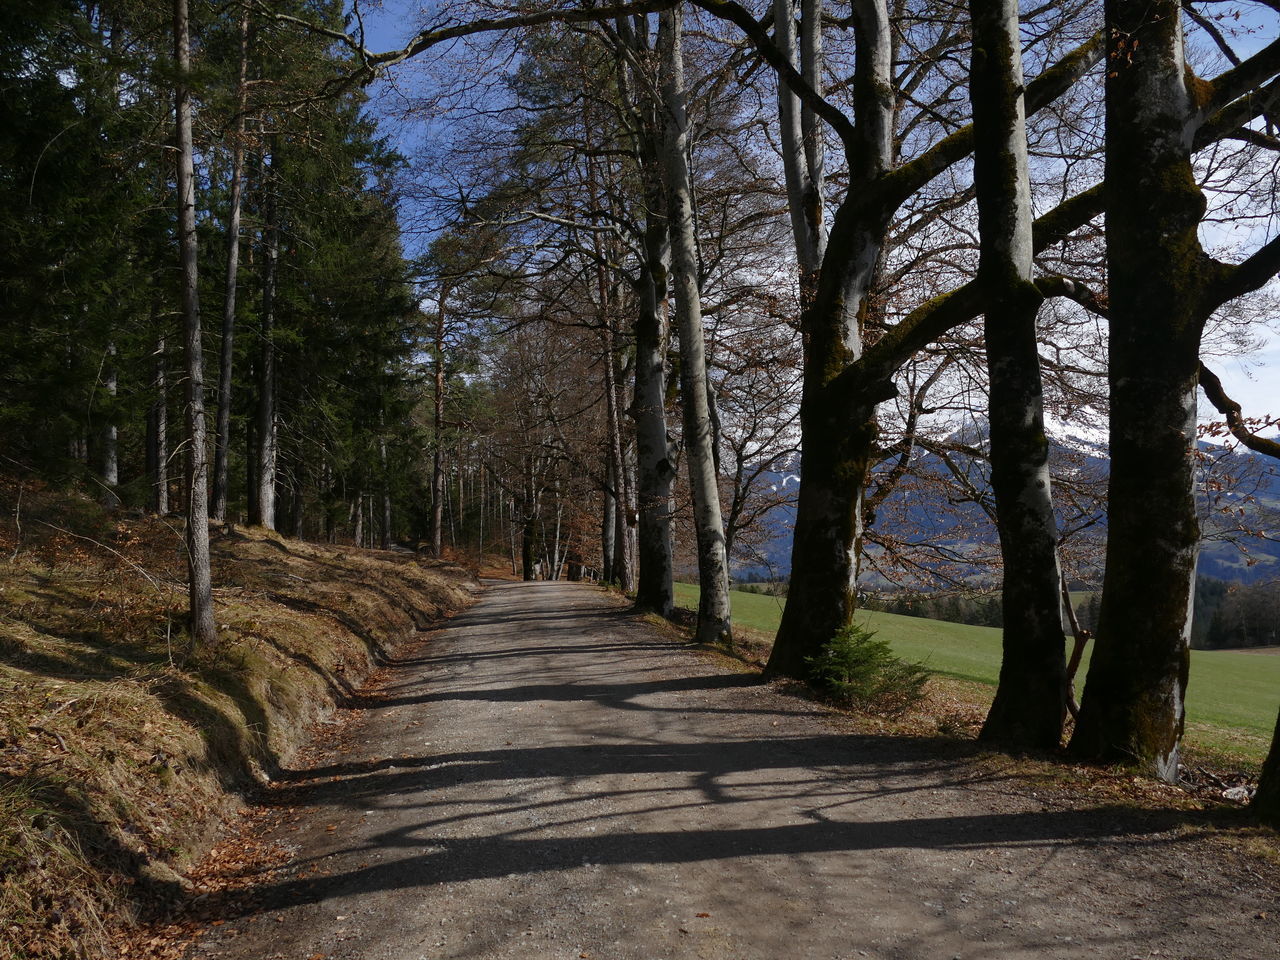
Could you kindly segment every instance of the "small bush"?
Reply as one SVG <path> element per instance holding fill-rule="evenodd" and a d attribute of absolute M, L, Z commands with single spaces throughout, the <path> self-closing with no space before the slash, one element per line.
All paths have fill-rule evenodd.
<path fill-rule="evenodd" d="M 807 660 L 812 683 L 841 704 L 869 712 L 891 716 L 903 713 L 922 699 L 929 672 L 921 664 L 905 661 L 894 654 L 887 640 L 878 639 L 873 632 L 852 623 L 827 643 L 820 654 Z"/>

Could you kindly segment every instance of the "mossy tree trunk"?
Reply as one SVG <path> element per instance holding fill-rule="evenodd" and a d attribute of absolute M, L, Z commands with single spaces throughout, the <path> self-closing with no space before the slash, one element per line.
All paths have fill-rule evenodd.
<path fill-rule="evenodd" d="M 863 501 L 877 435 L 874 400 L 850 399 L 840 377 L 863 355 L 863 331 L 868 299 L 893 209 L 879 183 L 891 168 L 893 147 L 892 44 L 887 5 L 881 0 L 853 0 L 857 58 L 853 88 L 856 125 L 843 136 L 850 167 L 850 191 L 835 216 L 810 302 L 803 304 L 804 367 L 800 418 L 802 435 L 801 480 L 793 538 L 791 584 L 775 644 L 765 673 L 806 678 L 809 662 L 837 632 L 849 623 L 856 605 L 856 581 L 863 534 Z M 792 221 L 801 257 L 821 238 L 812 216 L 803 214 Z M 792 204 L 812 205 L 812 185 L 801 175 L 789 184 Z M 803 65 L 812 81 L 821 75 L 812 51 Z M 813 180 L 814 164 L 795 156 L 791 162 Z M 802 280 L 813 275 L 802 258 Z"/>
<path fill-rule="evenodd" d="M 1270 750 L 1264 763 L 1257 791 L 1251 805 L 1254 812 L 1263 820 L 1274 825 L 1280 826 L 1280 717 L 1278 719 Z"/>
<path fill-rule="evenodd" d="M 1189 662 L 1189 636 L 1199 534 L 1193 491 L 1198 356 L 1211 261 L 1203 254 L 1196 234 L 1206 205 L 1193 173 L 1190 148 L 1195 112 L 1186 64 L 1178 0 L 1110 0 L 1106 5 L 1108 44 L 1105 204 L 1109 297 L 1110 476 L 1108 545 L 1097 640 L 1071 745 L 1073 755 L 1094 761 L 1133 763 L 1166 780 L 1176 780 Z"/>
<path fill-rule="evenodd" d="M 1003 566 L 1003 658 L 996 696 L 982 731 L 982 738 L 1022 747 L 1052 748 L 1059 746 L 1066 703 L 1065 649 L 1061 618 L 1060 581 L 1035 322 L 1042 298 L 1033 281 L 1033 242 L 1017 0 L 970 0 L 973 34 L 970 94 L 973 109 L 975 180 L 980 236 L 979 280 L 985 299 L 984 326 L 989 384 L 990 459 Z"/>
<path fill-rule="evenodd" d="M 277 454 L 278 431 L 277 426 L 275 327 L 280 235 L 274 153 L 276 142 L 271 143 L 272 156 L 266 166 L 263 234 L 262 303 L 260 322 L 260 346 L 256 371 L 258 390 L 255 417 L 255 477 L 257 490 L 250 522 L 268 529 L 275 530 Z"/>
<path fill-rule="evenodd" d="M 667 424 L 665 405 L 666 357 L 668 346 L 668 323 L 662 303 L 665 298 L 665 279 L 661 282 L 664 292 L 661 300 L 655 296 L 659 278 L 654 276 L 642 289 L 635 327 L 636 364 L 635 398 L 632 407 L 636 433 L 637 502 L 638 506 L 636 606 L 668 618 L 674 610 L 672 546 L 671 542 L 672 490 L 676 473 Z"/>

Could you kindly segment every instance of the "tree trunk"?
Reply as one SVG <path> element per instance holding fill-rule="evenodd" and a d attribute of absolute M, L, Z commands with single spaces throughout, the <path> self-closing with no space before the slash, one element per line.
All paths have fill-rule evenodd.
<path fill-rule="evenodd" d="M 855 392 L 839 376 L 864 354 L 862 332 L 869 308 L 868 301 L 892 210 L 884 200 L 880 180 L 891 166 L 894 111 L 891 32 L 885 0 L 852 0 L 857 54 L 854 80 L 857 150 L 851 152 L 849 196 L 835 213 L 818 277 L 807 276 L 802 262 L 802 333 L 805 345 L 801 407 L 801 478 L 793 540 L 791 583 L 776 641 L 765 671 L 768 676 L 808 677 L 808 663 L 851 620 L 856 604 L 856 582 L 863 535 L 863 500 L 878 433 L 875 417 L 875 403 L 893 395 L 891 387 L 877 381 L 860 384 Z M 788 184 L 791 195 L 808 187 Z"/>
<path fill-rule="evenodd" d="M 443 505 L 445 494 L 445 481 L 443 465 L 443 432 L 444 428 L 445 380 L 444 355 L 445 315 L 448 287 L 442 284 L 438 300 L 434 347 L 433 444 L 432 479 L 432 501 L 430 535 L 432 556 L 437 559 L 441 558 L 443 542 Z"/>
<path fill-rule="evenodd" d="M 1106 87 L 1106 233 L 1109 291 L 1110 476 L 1106 567 L 1098 633 L 1071 748 L 1075 756 L 1096 761 L 1133 763 L 1170 782 L 1176 778 L 1189 662 L 1189 641 L 1199 530 L 1193 494 L 1196 407 L 1205 259 L 1196 234 L 1206 205 L 1195 180 L 1190 158 L 1192 104 L 1184 61 L 1180 6 L 1177 0 L 1107 0 L 1106 11 L 1109 48 Z"/>
<path fill-rule="evenodd" d="M 780 142 L 793 236 L 800 273 L 802 308 L 812 302 L 826 244 L 826 230 L 823 213 L 825 159 L 819 124 L 811 109 L 802 106 L 786 83 L 778 82 L 778 103 Z M 802 76 L 817 92 L 821 92 L 823 63 L 820 0 L 802 0 L 798 65 L 795 20 L 795 0 L 774 0 L 776 43 L 789 62 L 798 67 Z"/>
<path fill-rule="evenodd" d="M 707 390 L 707 373 L 699 289 L 696 239 L 694 235 L 692 182 L 688 162 L 688 125 L 685 104 L 682 40 L 683 9 L 679 4 L 659 14 L 659 46 L 662 58 L 661 86 L 666 117 L 663 168 L 667 191 L 672 253 L 672 274 L 680 341 L 680 376 L 683 399 L 685 455 L 693 501 L 700 589 L 699 608 L 694 640 L 698 642 L 732 644 L 732 635 L 727 562 Z"/>
<path fill-rule="evenodd" d="M 973 46 L 970 88 L 975 138 L 975 177 L 981 248 L 978 277 L 987 297 L 984 323 L 990 391 L 988 408 L 992 476 L 1003 565 L 1003 656 L 997 692 L 980 737 L 1020 747 L 1051 748 L 1059 747 L 1067 692 L 1056 535 L 1043 416 L 1042 389 L 1036 338 L 1036 317 L 1042 300 L 1033 283 L 1032 215 L 1028 169 L 1017 0 L 970 0 Z"/>
<path fill-rule="evenodd" d="M 192 647 L 208 648 L 217 640 L 213 612 L 209 541 L 206 436 L 204 401 L 202 343 L 198 289 L 198 257 L 195 208 L 194 153 L 192 131 L 191 98 L 189 87 L 190 55 L 188 0 L 174 0 L 174 31 L 177 78 L 175 97 L 177 148 L 178 227 L 180 251 L 182 304 L 187 385 L 187 441 L 186 462 L 187 508 L 186 539 L 189 579 L 189 604 Z"/>
<path fill-rule="evenodd" d="M 147 418 L 146 460 L 149 489 L 149 505 L 156 514 L 163 515 L 169 513 L 168 480 L 168 449 L 167 426 L 168 400 L 167 396 L 166 339 L 163 334 L 157 337 L 154 358 L 152 380 L 153 395 Z"/>
<path fill-rule="evenodd" d="M 249 523 L 253 523 L 255 518 L 258 514 L 258 500 L 259 488 L 257 480 L 257 443 L 256 416 L 247 416 L 245 424 L 245 451 L 246 517 Z"/>
<path fill-rule="evenodd" d="M 661 166 L 662 134 L 659 105 L 654 101 L 646 78 L 638 75 L 633 66 L 652 57 L 648 25 L 639 30 L 620 20 L 616 39 L 631 57 L 619 50 L 618 69 L 620 98 L 629 110 L 645 217 L 641 255 L 633 285 L 638 302 L 634 328 L 636 359 L 634 399 L 629 411 L 635 423 L 637 533 L 636 606 L 668 618 L 674 609 L 672 540 L 672 492 L 676 474 L 674 453 L 666 419 L 666 387 L 669 328 L 667 305 L 670 246 Z M 603 268 L 596 274 L 602 305 L 610 302 Z M 588 164 L 589 189 L 596 194 L 595 163 Z M 598 259 L 602 259 L 598 234 L 591 236 Z"/>
<path fill-rule="evenodd" d="M 119 453 L 117 415 L 115 404 L 118 393 L 117 347 L 112 340 L 107 345 L 103 363 L 102 378 L 107 401 L 105 405 L 105 424 L 102 429 L 101 440 L 101 470 L 104 488 L 100 499 L 104 506 L 111 508 L 119 506 L 121 502 L 117 492 L 119 481 Z"/>
<path fill-rule="evenodd" d="M 238 116 L 233 141 L 227 236 L 227 258 L 224 291 L 215 445 L 212 514 L 217 521 L 225 521 L 229 486 L 229 453 L 231 406 L 232 402 L 235 323 L 244 160 L 245 115 L 249 38 L 249 18 L 246 6 L 240 20 L 240 54 L 237 93 Z"/>
<path fill-rule="evenodd" d="M 674 610 L 672 543 L 670 534 L 672 489 L 676 473 L 667 427 L 665 404 L 666 362 L 669 335 L 665 306 L 667 284 L 665 223 L 653 205 L 661 202 L 661 190 L 648 191 L 650 221 L 646 228 L 646 262 L 639 288 L 639 309 L 635 326 L 636 356 L 635 395 L 632 410 L 636 428 L 638 521 L 637 606 L 668 618 Z"/>
<path fill-rule="evenodd" d="M 273 154 L 267 166 L 263 261 L 263 288 L 260 349 L 258 360 L 258 392 L 256 416 L 256 515 L 250 517 L 250 522 L 269 529 L 275 529 L 277 441 L 276 406 L 276 367 L 274 345 L 274 333 L 279 247 L 279 234 L 274 169 L 276 161 Z"/>
<path fill-rule="evenodd" d="M 611 318 L 607 316 L 604 328 L 604 347 L 606 411 L 608 421 L 609 469 L 614 485 L 614 528 L 612 557 L 610 562 L 612 579 L 624 593 L 632 590 L 632 577 L 627 548 L 628 539 L 626 517 L 629 505 L 626 489 L 625 453 L 620 421 L 615 357 L 614 334 Z"/>
<path fill-rule="evenodd" d="M 1280 825 L 1280 718 L 1278 718 L 1270 749 L 1263 766 L 1256 793 L 1250 807 L 1260 818 L 1274 826 Z"/>
<path fill-rule="evenodd" d="M 381 492 L 381 522 L 380 545 L 383 550 L 389 549 L 392 543 L 391 530 L 392 505 L 391 500 L 387 447 L 385 435 L 379 437 L 379 454 L 382 473 Z"/>
<path fill-rule="evenodd" d="M 612 491 L 616 488 L 611 459 L 606 465 L 606 479 L 609 489 L 605 489 L 602 494 L 601 541 L 602 564 L 601 569 L 601 580 L 605 583 L 612 583 L 614 579 L 613 569 L 614 540 L 616 525 L 615 515 L 616 509 L 616 499 Z"/>

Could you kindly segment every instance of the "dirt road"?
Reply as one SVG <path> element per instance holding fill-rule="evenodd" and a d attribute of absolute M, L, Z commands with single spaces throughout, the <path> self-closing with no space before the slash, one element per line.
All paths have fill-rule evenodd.
<path fill-rule="evenodd" d="M 1139 815 L 1049 798 L 916 741 L 858 735 L 848 721 L 666 641 L 589 585 L 503 583 L 394 669 L 392 680 L 359 720 L 350 749 L 318 768 L 288 773 L 274 800 L 302 814 L 277 837 L 297 850 L 289 871 L 261 883 L 249 907 L 196 942 L 191 956 L 251 960 L 421 960 L 425 958 L 583 958 L 613 960 L 768 958 L 1237 958 L 1280 958 L 1280 908 L 1273 885 L 1237 870 L 1224 872 L 1174 815 Z"/>

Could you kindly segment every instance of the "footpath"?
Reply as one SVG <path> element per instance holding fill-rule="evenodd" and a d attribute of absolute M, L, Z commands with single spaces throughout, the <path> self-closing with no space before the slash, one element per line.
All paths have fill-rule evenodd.
<path fill-rule="evenodd" d="M 863 958 L 916 960 L 1000 958 L 1148 958 L 1271 960 L 1280 956 L 1280 903 L 1273 875 L 1235 868 L 1180 815 L 1083 805 L 1079 798 L 1052 795 L 962 757 L 942 755 L 926 741 L 861 734 L 853 721 L 668 640 L 592 586 L 566 583 L 494 583 L 480 601 L 397 662 L 347 725 L 344 748 L 309 768 L 285 771 L 268 797 L 279 813 L 269 839 L 289 849 L 289 866 L 262 876 L 244 899 L 191 947 L 190 957 L 238 960 L 422 960 L 426 958 L 640 960 L 663 958 Z"/>

